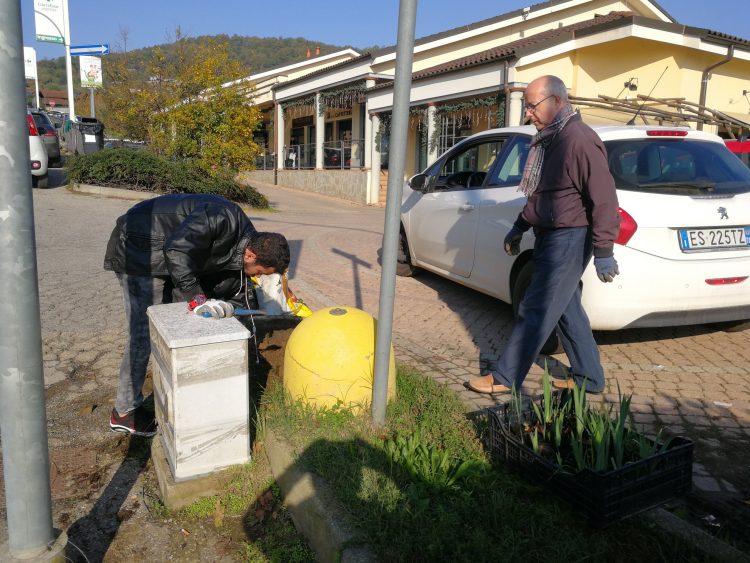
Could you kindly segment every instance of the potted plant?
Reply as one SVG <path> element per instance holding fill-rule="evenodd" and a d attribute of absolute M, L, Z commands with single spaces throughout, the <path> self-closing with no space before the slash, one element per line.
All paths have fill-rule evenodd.
<path fill-rule="evenodd" d="M 653 438 L 635 429 L 630 414 L 631 397 L 620 397 L 619 402 L 606 408 L 594 406 L 587 402 L 585 386 L 559 392 L 551 390 L 548 370 L 544 370 L 543 394 L 537 399 L 525 399 L 513 389 L 509 403 L 488 409 L 489 431 L 489 448 L 494 458 L 503 460 L 530 477 L 548 486 L 588 517 L 593 525 L 601 527 L 627 516 L 658 505 L 669 499 L 686 493 L 691 489 L 693 444 L 690 440 L 679 437 L 664 439 L 661 431 Z"/>

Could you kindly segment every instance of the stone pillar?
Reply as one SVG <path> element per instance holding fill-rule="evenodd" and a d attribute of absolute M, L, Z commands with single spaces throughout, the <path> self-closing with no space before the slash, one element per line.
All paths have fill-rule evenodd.
<path fill-rule="evenodd" d="M 371 131 L 372 159 L 371 164 L 370 185 L 368 201 L 369 204 L 379 204 L 380 183 L 381 161 L 379 147 L 377 143 L 380 127 L 380 120 L 377 114 L 370 115 L 371 127 Z"/>
<path fill-rule="evenodd" d="M 522 124 L 523 116 L 523 100 L 524 90 L 513 90 L 510 93 L 510 98 L 507 109 L 509 113 L 509 126 L 517 126 Z"/>
<path fill-rule="evenodd" d="M 436 108 L 434 104 L 429 104 L 427 108 L 427 120 L 428 142 L 427 162 L 428 166 L 435 162 L 439 156 L 438 151 L 439 142 L 437 142 L 439 133 L 436 128 L 435 123 Z"/>
<path fill-rule="evenodd" d="M 316 147 L 315 154 L 315 168 L 321 171 L 324 167 L 324 151 L 325 129 L 325 112 L 321 112 L 321 97 L 319 92 L 317 92 L 315 98 L 315 118 L 316 128 L 315 143 Z"/>
<path fill-rule="evenodd" d="M 154 367 L 153 378 L 156 415 L 159 426 L 159 436 L 175 482 L 198 477 L 229 466 L 249 462 L 251 453 L 248 342 L 251 334 L 236 318 L 224 319 L 202 318 L 185 312 L 185 302 L 150 306 L 148 312 Z"/>
<path fill-rule="evenodd" d="M 284 167 L 285 154 L 284 156 L 285 136 L 285 121 L 284 112 L 281 104 L 277 102 L 276 109 L 276 117 L 274 126 L 277 130 L 276 135 L 276 141 L 277 169 L 282 170 Z"/>

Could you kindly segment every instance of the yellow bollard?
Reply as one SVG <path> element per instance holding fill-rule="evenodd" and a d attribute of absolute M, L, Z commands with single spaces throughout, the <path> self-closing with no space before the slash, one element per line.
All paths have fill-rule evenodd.
<path fill-rule="evenodd" d="M 333 307 L 317 311 L 302 321 L 293 331 L 288 340 L 285 351 L 283 383 L 285 389 L 293 399 L 319 406 L 332 407 L 339 401 L 356 412 L 371 405 L 372 397 L 377 321 L 368 313 L 352 307 Z M 388 400 L 395 396 L 395 362 L 393 350 L 391 346 L 389 365 Z"/>

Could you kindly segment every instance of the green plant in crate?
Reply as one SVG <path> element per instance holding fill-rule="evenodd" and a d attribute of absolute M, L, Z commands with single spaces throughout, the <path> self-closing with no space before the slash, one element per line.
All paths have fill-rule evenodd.
<path fill-rule="evenodd" d="M 599 472 L 604 472 L 650 456 L 669 446 L 669 442 L 662 444 L 661 431 L 654 441 L 630 427 L 631 397 L 623 397 L 618 390 L 619 402 L 606 409 L 592 407 L 587 401 L 585 384 L 559 393 L 553 393 L 548 370 L 545 365 L 542 393 L 538 400 L 525 404 L 520 394 L 513 389 L 510 402 L 506 409 L 506 421 L 509 431 L 517 436 L 536 453 L 554 461 L 565 471 L 580 471 L 587 468 Z"/>

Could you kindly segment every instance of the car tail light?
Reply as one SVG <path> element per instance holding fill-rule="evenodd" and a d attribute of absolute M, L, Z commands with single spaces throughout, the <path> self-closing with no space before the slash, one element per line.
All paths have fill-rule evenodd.
<path fill-rule="evenodd" d="M 684 130 L 647 130 L 647 136 L 664 137 L 682 137 L 687 136 L 688 132 Z"/>
<path fill-rule="evenodd" d="M 31 161 L 31 169 L 33 170 L 37 170 L 41 168 L 41 162 L 39 161 L 33 160 L 35 161 Z"/>
<path fill-rule="evenodd" d="M 29 131 L 29 136 L 38 136 L 38 131 L 34 122 L 32 116 L 27 114 L 27 118 Z"/>
<path fill-rule="evenodd" d="M 725 285 L 734 284 L 742 282 L 748 278 L 748 276 L 738 276 L 740 277 L 717 278 L 707 279 L 705 280 L 708 285 Z"/>
<path fill-rule="evenodd" d="M 618 212 L 621 218 L 619 234 L 618 235 L 614 242 L 620 245 L 626 245 L 635 233 L 638 227 L 636 222 L 626 211 L 621 208 L 618 208 Z"/>

